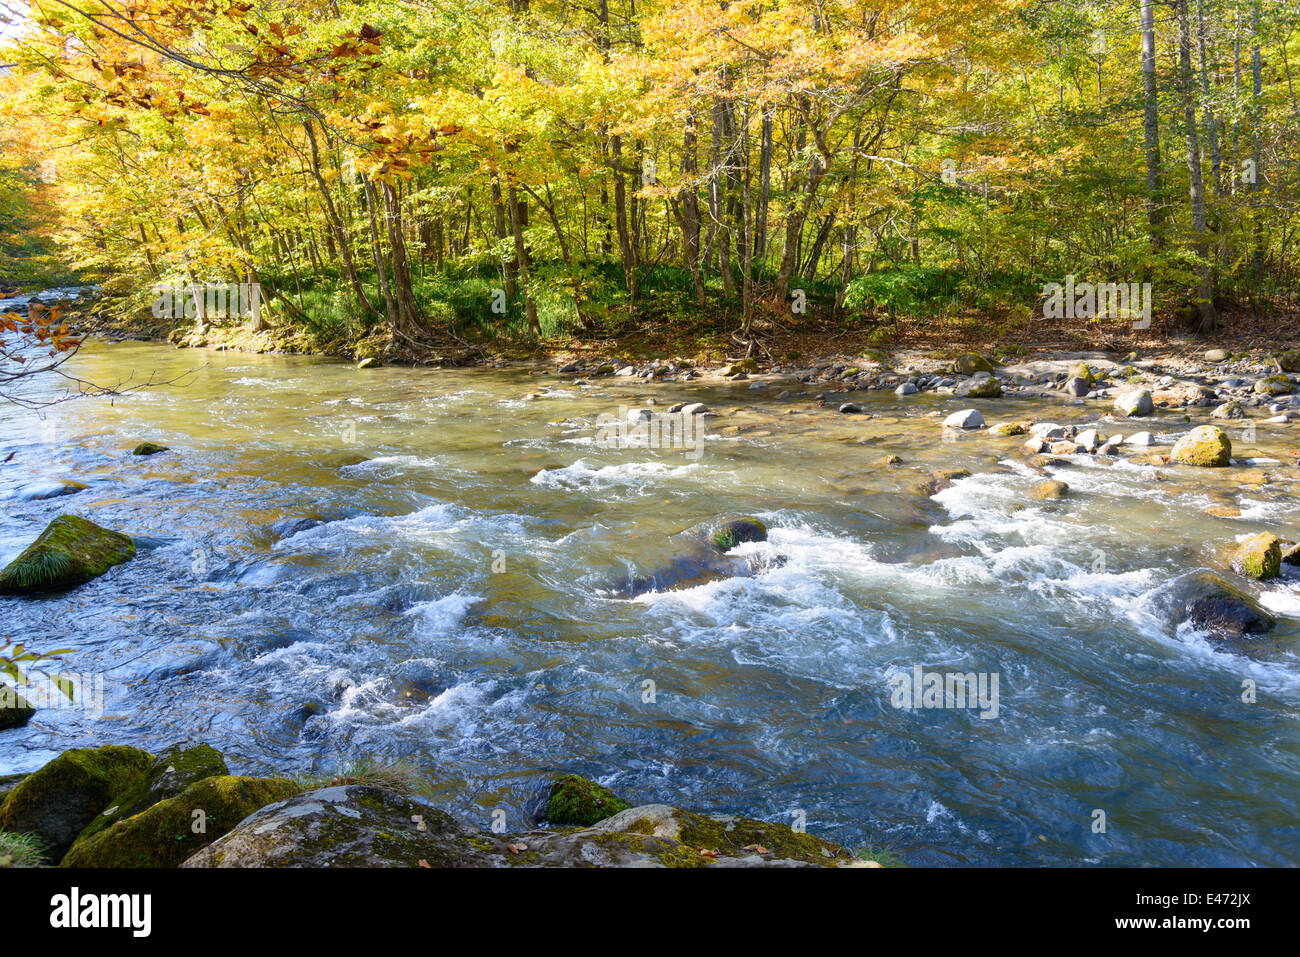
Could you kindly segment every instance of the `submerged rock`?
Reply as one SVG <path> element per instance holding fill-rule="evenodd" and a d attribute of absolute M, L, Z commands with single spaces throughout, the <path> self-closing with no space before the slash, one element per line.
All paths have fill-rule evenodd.
<path fill-rule="evenodd" d="M 1225 431 L 1215 426 L 1201 426 L 1194 429 L 1176 442 L 1171 453 L 1171 462 L 1202 467 L 1225 467 L 1231 464 L 1231 443 Z"/>
<path fill-rule="evenodd" d="M 1271 629 L 1275 623 L 1274 619 L 1254 607 L 1252 603 L 1241 596 L 1229 594 L 1215 594 L 1201 597 L 1190 603 L 1187 609 L 1187 621 L 1195 628 L 1219 639 L 1234 639 L 1261 634 Z"/>
<path fill-rule="evenodd" d="M 26 778 L 9 793 L 0 809 L 0 829 L 12 832 L 33 834 L 42 842 L 53 860 L 60 860 L 86 826 L 107 807 L 113 796 L 123 792 L 134 783 L 150 764 L 154 755 L 132 747 L 110 745 L 94 749 L 71 749 Z"/>
<path fill-rule="evenodd" d="M 28 594 L 71 587 L 91 580 L 105 573 L 112 567 L 135 557 L 135 544 L 128 536 L 101 527 L 83 518 L 63 514 L 52 521 L 35 541 L 0 572 L 0 594 Z"/>
<path fill-rule="evenodd" d="M 168 447 L 145 441 L 139 444 L 132 450 L 132 454 L 138 456 L 149 456 L 170 450 Z"/>
<path fill-rule="evenodd" d="M 60 479 L 29 484 L 17 490 L 14 494 L 15 498 L 22 501 L 40 501 L 73 494 L 82 491 L 88 487 L 86 483 L 74 480 Z"/>
<path fill-rule="evenodd" d="M 285 779 L 267 779 L 224 775 L 208 777 L 186 788 L 181 794 L 155 804 L 74 845 L 60 863 L 66 867 L 175 867 L 219 837 L 225 834 L 258 809 L 296 794 L 301 790 L 295 782 Z"/>
<path fill-rule="evenodd" d="M 543 813 L 543 819 L 552 824 L 588 827 L 627 809 L 631 806 L 607 789 L 596 783 L 580 776 L 571 774 L 561 777 L 552 783 Z"/>
<path fill-rule="evenodd" d="M 839 846 L 779 824 L 734 817 L 709 817 L 658 804 L 629 808 L 590 827 L 502 834 L 471 830 L 422 797 L 367 785 L 345 785 L 309 791 L 263 808 L 182 864 L 188 868 L 230 867 L 678 867 L 821 866 L 855 865 L 858 861 Z"/>
<path fill-rule="evenodd" d="M 726 556 L 726 552 L 743 543 L 767 540 L 767 528 L 760 520 L 750 517 L 740 517 L 694 527 L 674 536 L 673 540 L 679 547 L 679 554 L 665 565 L 649 575 L 619 578 L 608 587 L 619 595 L 631 598 L 648 592 L 693 586 L 721 578 L 754 575 L 762 568 L 745 559 Z"/>

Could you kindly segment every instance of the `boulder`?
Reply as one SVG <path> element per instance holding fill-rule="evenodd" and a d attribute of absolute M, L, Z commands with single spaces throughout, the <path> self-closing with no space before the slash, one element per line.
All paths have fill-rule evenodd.
<path fill-rule="evenodd" d="M 710 534 L 710 541 L 714 547 L 723 552 L 728 551 L 741 543 L 766 541 L 768 536 L 767 526 L 761 521 L 751 516 L 724 520 L 717 529 Z"/>
<path fill-rule="evenodd" d="M 176 796 L 160 802 L 133 816 L 123 819 L 72 847 L 60 863 L 65 867 L 123 868 L 130 867 L 175 867 L 229 831 L 259 808 L 288 798 L 302 790 L 295 782 L 285 779 L 226 776 L 205 777 Z"/>
<path fill-rule="evenodd" d="M 14 497 L 21 501 L 41 501 L 73 494 L 82 491 L 89 486 L 85 483 L 74 480 L 61 479 L 37 482 L 21 487 L 14 493 Z"/>
<path fill-rule="evenodd" d="M 1213 594 L 1198 598 L 1189 604 L 1186 611 L 1186 620 L 1197 630 L 1207 632 L 1211 637 L 1219 639 L 1234 639 L 1261 634 L 1271 629 L 1276 624 L 1272 617 L 1259 610 L 1243 596 L 1228 594 Z"/>
<path fill-rule="evenodd" d="M 1204 354 L 1205 361 L 1215 363 L 1226 361 L 1228 357 L 1227 351 L 1222 349 L 1209 349 Z"/>
<path fill-rule="evenodd" d="M 148 456 L 168 451 L 168 447 L 145 441 L 139 444 L 132 450 L 132 454 L 138 456 Z"/>
<path fill-rule="evenodd" d="M 917 386 L 911 382 L 904 382 L 895 389 L 895 394 L 901 397 L 913 395 L 918 392 Z"/>
<path fill-rule="evenodd" d="M 184 862 L 183 867 L 444 867 L 448 868 L 553 867 L 654 867 L 861 866 L 859 862 L 839 846 L 777 824 L 742 818 L 696 814 L 660 804 L 629 808 L 590 827 L 502 834 L 474 830 L 456 821 L 423 797 L 367 785 L 344 785 L 306 792 L 259 810 L 222 837 Z"/>
<path fill-rule="evenodd" d="M 722 368 L 720 374 L 725 377 L 729 377 L 743 373 L 748 374 L 753 374 L 758 372 L 758 363 L 754 358 L 750 357 L 732 362 Z"/>
<path fill-rule="evenodd" d="M 1200 426 L 1190 431 L 1176 442 L 1171 453 L 1171 461 L 1175 463 L 1204 467 L 1225 467 L 1230 465 L 1232 448 L 1227 434 L 1221 429 L 1215 426 Z"/>
<path fill-rule="evenodd" d="M 953 413 L 944 419 L 943 426 L 948 428 L 959 429 L 977 429 L 983 427 L 985 423 L 981 414 L 976 409 L 967 409 Z"/>
<path fill-rule="evenodd" d="M 1143 431 L 1132 434 L 1124 440 L 1124 444 L 1140 447 L 1150 447 L 1155 445 L 1156 441 L 1154 435 L 1148 431 Z"/>
<path fill-rule="evenodd" d="M 1080 379 L 1086 384 L 1090 386 L 1097 381 L 1097 377 L 1084 362 L 1080 362 L 1073 365 L 1068 372 L 1069 379 Z"/>
<path fill-rule="evenodd" d="M 1114 409 L 1120 415 L 1127 417 L 1144 417 L 1153 414 L 1154 408 L 1150 392 L 1144 389 L 1123 393 L 1115 400 Z"/>
<path fill-rule="evenodd" d="M 1028 432 L 1028 424 L 1021 422 L 1004 422 L 995 424 L 989 428 L 989 434 L 1006 437 L 1023 435 Z"/>
<path fill-rule="evenodd" d="M 1258 394 L 1272 396 L 1288 394 L 1294 391 L 1296 385 L 1288 376 L 1281 374 L 1274 374 L 1266 377 L 1256 382 L 1252 390 Z"/>
<path fill-rule="evenodd" d="M 1231 564 L 1234 570 L 1241 574 L 1255 579 L 1262 580 L 1279 576 L 1282 554 L 1281 542 L 1278 538 L 1267 532 L 1262 532 L 1247 538 L 1232 551 Z"/>
<path fill-rule="evenodd" d="M 24 725 L 28 722 L 36 710 L 12 685 L 0 681 L 0 731 L 6 730 Z"/>
<path fill-rule="evenodd" d="M 1068 394 L 1078 398 L 1086 397 L 1091 390 L 1091 385 L 1089 381 L 1081 377 L 1075 376 L 1071 376 L 1062 386 L 1062 390 Z"/>
<path fill-rule="evenodd" d="M 1283 372 L 1292 373 L 1300 372 L 1300 350 L 1289 350 L 1279 354 L 1276 358 L 1277 367 Z"/>
<path fill-rule="evenodd" d="M 74 842 L 74 846 L 90 838 L 119 821 L 140 813 L 160 802 L 175 797 L 192 785 L 208 777 L 227 775 L 229 771 L 220 753 L 206 745 L 185 746 L 174 745 L 159 754 L 140 776 L 126 789 L 112 798 L 108 807 L 85 827 Z"/>
<path fill-rule="evenodd" d="M 108 806 L 112 797 L 125 791 L 148 767 L 153 758 L 150 753 L 131 747 L 110 745 L 94 749 L 73 749 L 65 752 L 25 779 L 9 793 L 0 809 L 0 830 L 34 834 L 47 849 L 52 860 L 59 860 L 86 826 Z"/>
<path fill-rule="evenodd" d="M 1054 480 L 1049 480 L 1038 484 L 1030 491 L 1034 498 L 1044 500 L 1060 499 L 1066 495 L 1069 490 L 1068 484 L 1062 481 Z"/>
<path fill-rule="evenodd" d="M 1002 396 L 1002 387 L 999 379 L 991 377 L 973 377 L 964 381 L 954 389 L 954 396 L 968 398 L 996 398 Z"/>
<path fill-rule="evenodd" d="M 987 357 L 973 353 L 968 353 L 960 356 L 954 360 L 951 371 L 956 374 L 969 376 L 979 372 L 987 372 L 991 373 L 996 369 L 996 365 Z"/>
<path fill-rule="evenodd" d="M 91 580 L 107 572 L 111 567 L 131 559 L 135 553 L 135 545 L 128 536 L 101 527 L 83 518 L 70 515 L 63 515 L 54 519 L 34 542 L 0 572 L 0 594 L 28 594 L 71 587 Z"/>
<path fill-rule="evenodd" d="M 629 804 L 602 786 L 585 778 L 570 774 L 557 779 L 551 785 L 543 813 L 543 819 L 552 824 L 588 827 L 629 808 Z"/>

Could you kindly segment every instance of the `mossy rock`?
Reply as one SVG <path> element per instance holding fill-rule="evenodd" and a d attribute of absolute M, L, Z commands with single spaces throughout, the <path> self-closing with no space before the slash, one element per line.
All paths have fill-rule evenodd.
<path fill-rule="evenodd" d="M 114 795 L 125 792 L 154 760 L 150 753 L 132 747 L 111 745 L 93 749 L 71 749 L 26 778 L 9 793 L 0 809 L 0 829 L 36 835 L 46 847 L 52 860 L 61 858 L 84 828 L 107 806 Z"/>
<path fill-rule="evenodd" d="M 11 729 L 26 724 L 37 710 L 11 685 L 0 682 L 0 731 Z"/>
<path fill-rule="evenodd" d="M 160 802 L 177 796 L 196 783 L 210 777 L 228 775 L 229 771 L 220 753 L 209 746 L 201 744 L 186 748 L 178 744 L 160 753 L 145 771 L 123 792 L 114 796 L 105 811 L 98 815 L 82 831 L 74 843 L 74 847 L 116 823 L 140 813 Z"/>
<path fill-rule="evenodd" d="M 1289 350 L 1281 353 L 1275 357 L 1278 368 L 1283 372 L 1293 373 L 1300 372 L 1300 350 Z"/>
<path fill-rule="evenodd" d="M 377 367 L 381 364 L 379 360 L 373 356 L 368 356 L 363 358 L 357 363 L 356 368 L 360 370 Z"/>
<path fill-rule="evenodd" d="M 1083 361 L 1072 365 L 1068 373 L 1067 378 L 1079 378 L 1091 385 L 1097 382 L 1097 377 Z"/>
<path fill-rule="evenodd" d="M 128 536 L 101 527 L 83 518 L 70 515 L 63 515 L 54 519 L 34 542 L 0 572 L 0 594 L 28 594 L 71 587 L 87 582 L 105 573 L 113 566 L 131 559 L 135 554 L 135 545 Z"/>
<path fill-rule="evenodd" d="M 1294 391 L 1296 385 L 1287 375 L 1276 374 L 1265 377 L 1254 384 L 1253 390 L 1258 394 L 1272 396 L 1288 394 Z"/>
<path fill-rule="evenodd" d="M 170 450 L 168 447 L 149 442 L 142 442 L 132 450 L 132 454 L 138 456 L 149 456 Z"/>
<path fill-rule="evenodd" d="M 1202 467 L 1225 467 L 1230 465 L 1232 448 L 1230 440 L 1225 431 L 1215 426 L 1201 426 L 1192 430 L 1175 444 L 1171 452 L 1171 462 Z"/>
<path fill-rule="evenodd" d="M 1278 538 L 1266 532 L 1261 532 L 1245 540 L 1234 550 L 1231 561 L 1233 569 L 1245 576 L 1259 580 L 1277 577 L 1280 573 L 1282 554 L 1281 542 Z"/>
<path fill-rule="evenodd" d="M 727 520 L 711 534 L 710 541 L 718 550 L 726 552 L 742 543 L 749 542 L 766 541 L 768 536 L 767 528 L 764 522 L 749 516 Z"/>
<path fill-rule="evenodd" d="M 552 783 L 544 811 L 544 819 L 551 823 L 559 825 L 590 826 L 629 808 L 629 804 L 604 787 L 583 777 L 571 774 L 563 776 Z"/>
<path fill-rule="evenodd" d="M 1030 491 L 1034 498 L 1042 500 L 1051 500 L 1063 498 L 1069 492 L 1069 487 L 1067 483 L 1057 480 L 1048 480 L 1037 485 Z"/>
<path fill-rule="evenodd" d="M 293 796 L 302 789 L 295 782 L 285 779 L 244 777 L 224 775 L 206 778 L 190 786 L 179 795 L 160 802 L 135 815 L 116 822 L 106 829 L 76 844 L 62 860 L 61 867 L 175 867 L 212 842 L 225 834 L 258 809 Z"/>
<path fill-rule="evenodd" d="M 758 361 L 751 357 L 735 361 L 725 366 L 721 371 L 721 376 L 733 376 L 741 373 L 752 374 L 758 372 Z"/>
<path fill-rule="evenodd" d="M 978 372 L 994 372 L 997 367 L 993 361 L 985 356 L 973 353 L 968 353 L 960 356 L 954 360 L 951 369 L 953 373 L 961 375 L 972 375 Z"/>
<path fill-rule="evenodd" d="M 989 428 L 989 434 L 994 435 L 1007 437 L 1024 435 L 1028 433 L 1030 425 L 1022 422 L 1004 422 L 995 424 Z"/>

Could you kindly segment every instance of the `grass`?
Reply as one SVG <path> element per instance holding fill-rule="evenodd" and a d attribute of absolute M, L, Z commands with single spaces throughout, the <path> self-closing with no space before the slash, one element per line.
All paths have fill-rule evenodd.
<path fill-rule="evenodd" d="M 35 835 L 7 832 L 0 828 L 0 867 L 38 867 L 48 864 L 43 847 Z"/>
<path fill-rule="evenodd" d="M 869 844 L 864 847 L 853 850 L 852 855 L 857 859 L 874 861 L 887 868 L 902 868 L 907 866 L 903 859 L 896 853 L 884 847 L 877 847 L 873 844 Z"/>

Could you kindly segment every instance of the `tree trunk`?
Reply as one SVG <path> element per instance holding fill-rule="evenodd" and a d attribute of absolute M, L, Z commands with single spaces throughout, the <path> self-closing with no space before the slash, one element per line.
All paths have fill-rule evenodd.
<path fill-rule="evenodd" d="M 1178 41 L 1181 83 L 1187 144 L 1187 163 L 1189 171 L 1189 194 L 1195 238 L 1193 247 L 1198 259 L 1199 288 L 1197 292 L 1195 332 L 1207 334 L 1216 329 L 1217 319 L 1213 299 L 1214 295 L 1212 265 L 1208 257 L 1208 234 L 1193 85 L 1190 18 L 1188 10 L 1188 0 L 1176 0 L 1179 35 Z"/>
<path fill-rule="evenodd" d="M 1141 0 L 1142 48 L 1142 69 L 1144 85 L 1144 134 L 1147 174 L 1148 216 L 1151 246 L 1157 249 L 1162 245 L 1163 198 L 1161 184 L 1161 164 L 1159 138 L 1158 94 L 1156 78 L 1155 47 L 1152 7 L 1152 0 Z"/>

